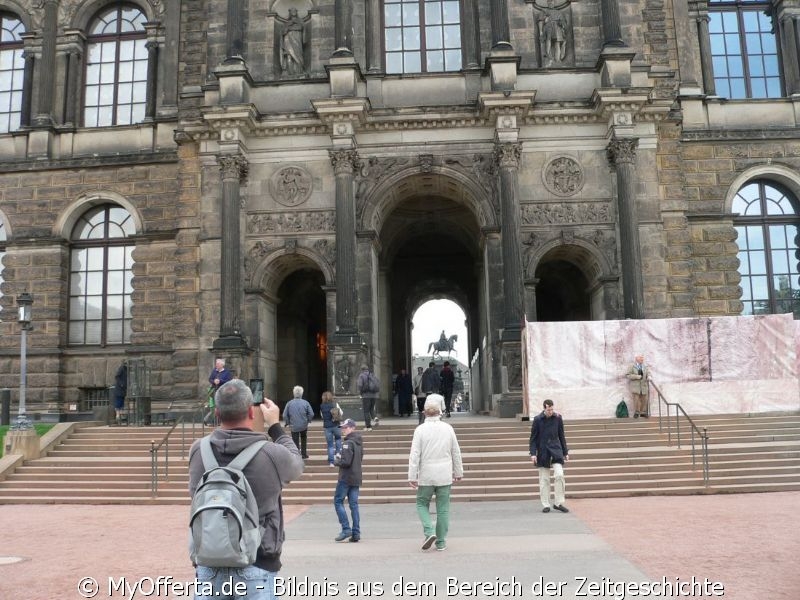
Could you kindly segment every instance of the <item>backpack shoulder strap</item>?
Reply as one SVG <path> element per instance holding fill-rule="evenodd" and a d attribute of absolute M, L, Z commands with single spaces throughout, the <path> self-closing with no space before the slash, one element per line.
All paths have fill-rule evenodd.
<path fill-rule="evenodd" d="M 267 444 L 266 439 L 253 443 L 243 450 L 229 463 L 228 468 L 234 469 L 242 471 L 262 448 Z"/>
<path fill-rule="evenodd" d="M 203 469 L 207 471 L 214 468 L 218 467 L 219 465 L 213 452 L 211 444 L 210 435 L 208 435 L 201 439 L 200 446 Z"/>

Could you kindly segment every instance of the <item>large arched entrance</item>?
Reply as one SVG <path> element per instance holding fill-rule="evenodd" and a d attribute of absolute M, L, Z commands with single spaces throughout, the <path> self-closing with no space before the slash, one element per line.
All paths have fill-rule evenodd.
<path fill-rule="evenodd" d="M 487 244 L 479 218 L 480 210 L 467 190 L 444 174 L 411 174 L 397 183 L 379 208 L 380 219 L 372 221 L 377 226 L 378 302 L 378 346 L 382 371 L 387 379 L 402 368 L 412 371 L 411 320 L 415 311 L 428 300 L 443 298 L 455 301 L 465 313 L 468 336 L 466 356 L 457 357 L 466 365 L 471 366 L 470 374 L 473 382 L 472 411 L 491 410 L 491 377 L 489 373 L 492 344 L 486 330 L 491 318 L 486 297 L 485 285 Z M 473 354 L 477 359 L 471 364 Z"/>

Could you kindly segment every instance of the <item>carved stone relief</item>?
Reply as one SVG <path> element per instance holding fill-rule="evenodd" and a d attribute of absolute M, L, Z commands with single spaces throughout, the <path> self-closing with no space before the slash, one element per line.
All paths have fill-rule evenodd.
<path fill-rule="evenodd" d="M 611 204 L 607 202 L 584 202 L 580 203 L 562 202 L 563 203 L 540 204 L 526 204 L 521 207 L 522 223 L 528 225 L 564 224 L 597 223 L 608 223 L 612 222 Z"/>
<path fill-rule="evenodd" d="M 259 213 L 247 215 L 247 234 L 312 232 L 330 232 L 335 230 L 335 215 L 333 211 L 305 211 L 303 212 L 269 213 Z"/>
<path fill-rule="evenodd" d="M 558 0 L 526 0 L 533 4 L 539 55 L 539 66 L 543 68 L 575 66 L 574 50 L 574 41 L 571 2 Z"/>
<path fill-rule="evenodd" d="M 591 235 L 590 240 L 594 245 L 598 247 L 608 260 L 610 265 L 615 266 L 616 264 L 616 236 L 614 231 L 607 231 L 598 229 Z"/>
<path fill-rule="evenodd" d="M 480 184 L 486 192 L 492 203 L 496 214 L 499 214 L 500 209 L 497 188 L 497 170 L 493 154 L 475 154 L 471 156 L 449 156 L 444 158 L 444 164 L 461 171 L 469 175 Z"/>
<path fill-rule="evenodd" d="M 555 195 L 565 197 L 577 194 L 582 188 L 584 184 L 584 175 L 583 170 L 578 162 L 573 158 L 566 156 L 561 156 L 553 159 L 546 164 L 543 170 L 542 175 L 543 181 L 546 188 Z"/>
<path fill-rule="evenodd" d="M 372 157 L 364 159 L 359 158 L 356 162 L 355 178 L 356 186 L 356 203 L 357 217 L 360 221 L 363 215 L 363 212 L 366 200 L 370 190 L 388 176 L 393 174 L 410 165 L 412 159 L 400 157 L 388 157 L 384 158 Z"/>
<path fill-rule="evenodd" d="M 272 197 L 279 203 L 288 207 L 295 207 L 307 201 L 311 194 L 313 187 L 311 175 L 302 167 L 290 166 L 285 167 L 274 173 L 269 182 L 269 187 Z"/>
<path fill-rule="evenodd" d="M 506 368 L 508 390 L 518 390 L 522 389 L 523 380 L 522 375 L 522 358 L 521 351 L 518 347 L 511 349 L 504 349 L 503 356 L 503 363 Z"/>
<path fill-rule="evenodd" d="M 244 260 L 245 273 L 248 281 L 251 281 L 256 268 L 263 258 L 275 248 L 270 242 L 262 241 L 258 241 L 248 250 Z"/>
<path fill-rule="evenodd" d="M 355 366 L 355 357 L 348 355 L 343 355 L 335 361 L 335 393 L 344 394 L 349 394 L 353 380 L 353 374 Z"/>

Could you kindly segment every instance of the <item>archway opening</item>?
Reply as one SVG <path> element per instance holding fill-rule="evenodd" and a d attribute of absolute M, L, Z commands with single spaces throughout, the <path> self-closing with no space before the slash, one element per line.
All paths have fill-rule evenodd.
<path fill-rule="evenodd" d="M 535 276 L 538 280 L 536 288 L 536 312 L 538 321 L 578 321 L 591 319 L 591 301 L 588 291 L 589 283 L 582 270 L 570 262 L 558 259 L 544 261 L 537 267 Z"/>
<path fill-rule="evenodd" d="M 277 401 L 283 407 L 292 397 L 292 389 L 296 384 L 305 388 L 304 396 L 318 413 L 321 393 L 326 389 L 327 374 L 326 308 L 323 273 L 315 269 L 303 268 L 293 272 L 284 279 L 278 290 L 278 302 L 276 320 L 276 363 Z"/>

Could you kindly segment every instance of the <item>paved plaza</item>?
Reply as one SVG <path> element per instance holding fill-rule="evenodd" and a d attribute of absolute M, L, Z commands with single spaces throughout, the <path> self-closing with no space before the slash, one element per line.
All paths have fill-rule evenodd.
<path fill-rule="evenodd" d="M 537 501 L 454 503 L 447 551 L 419 551 L 422 535 L 413 504 L 367 505 L 362 507 L 363 540 L 357 544 L 332 542 L 339 529 L 332 506 L 286 507 L 288 522 L 283 561 L 284 597 L 389 598 L 451 597 L 536 598 L 631 598 L 632 592 L 620 596 L 621 586 L 636 582 L 709 580 L 724 585 L 724 596 L 703 595 L 738 600 L 796 600 L 800 595 L 800 571 L 796 568 L 800 549 L 800 492 L 706 496 L 617 498 L 568 501 L 570 514 L 541 513 Z M 132 598 L 123 588 L 142 582 L 137 598 L 181 597 L 174 587 L 153 588 L 158 578 L 187 583 L 193 576 L 186 549 L 187 506 L 124 506 L 13 505 L 0 507 L 0 599 L 5 600 L 80 600 L 79 581 L 92 577 L 100 587 L 95 598 Z"/>

